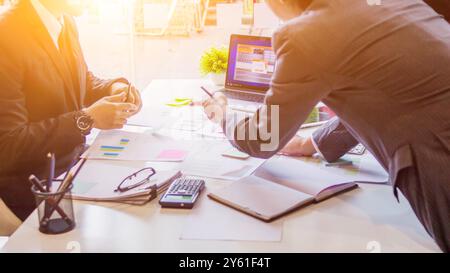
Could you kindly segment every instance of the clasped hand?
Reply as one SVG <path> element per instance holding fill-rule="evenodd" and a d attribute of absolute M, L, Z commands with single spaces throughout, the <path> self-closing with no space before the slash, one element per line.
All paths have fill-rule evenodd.
<path fill-rule="evenodd" d="M 105 130 L 112 129 L 121 129 L 127 122 L 128 118 L 138 113 L 142 107 L 142 103 L 140 95 L 136 88 L 132 86 L 129 94 L 127 94 L 128 85 L 121 83 L 115 83 L 111 88 L 111 95 L 102 98 L 84 110 L 94 121 L 93 127 L 99 129 Z"/>

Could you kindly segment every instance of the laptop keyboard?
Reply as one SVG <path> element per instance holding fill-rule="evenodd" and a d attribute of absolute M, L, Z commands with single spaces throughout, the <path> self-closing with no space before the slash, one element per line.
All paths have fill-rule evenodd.
<path fill-rule="evenodd" d="M 226 96 L 227 98 L 232 99 L 248 101 L 260 103 L 263 103 L 264 101 L 265 95 L 247 93 L 241 92 L 237 92 L 225 90 L 223 91 L 222 91 Z"/>

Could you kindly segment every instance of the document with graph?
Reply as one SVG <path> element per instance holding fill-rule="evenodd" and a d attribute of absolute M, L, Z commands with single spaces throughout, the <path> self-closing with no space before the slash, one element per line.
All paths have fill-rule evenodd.
<path fill-rule="evenodd" d="M 90 159 L 121 160 L 146 161 L 155 161 L 178 162 L 183 161 L 189 152 L 187 148 L 190 145 L 185 141 L 175 140 L 167 136 L 163 136 L 149 132 L 133 132 L 120 130 L 101 131 L 92 145 L 86 152 L 83 157 Z"/>

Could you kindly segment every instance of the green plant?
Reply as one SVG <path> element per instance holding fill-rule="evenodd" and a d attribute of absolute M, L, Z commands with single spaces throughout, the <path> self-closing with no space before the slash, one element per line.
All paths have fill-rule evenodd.
<path fill-rule="evenodd" d="M 319 120 L 319 109 L 316 107 L 315 107 L 308 117 L 306 121 L 304 122 L 305 124 L 310 123 L 318 122 Z"/>
<path fill-rule="evenodd" d="M 225 72 L 227 68 L 228 56 L 228 48 L 224 47 L 216 48 L 218 47 L 213 47 L 206 51 L 205 51 L 200 60 L 200 71 L 202 75 L 206 75 L 212 73 L 219 74 Z"/>

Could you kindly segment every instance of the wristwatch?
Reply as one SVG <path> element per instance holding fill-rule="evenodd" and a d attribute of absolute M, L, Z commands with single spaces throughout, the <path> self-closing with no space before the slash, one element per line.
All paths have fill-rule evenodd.
<path fill-rule="evenodd" d="M 82 134 L 86 136 L 86 135 L 90 134 L 91 131 L 93 127 L 94 121 L 85 111 L 81 110 L 75 113 L 75 122 L 77 127 L 81 133 Z"/>

